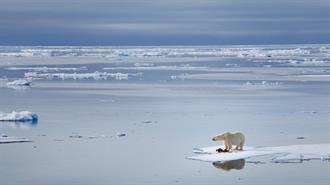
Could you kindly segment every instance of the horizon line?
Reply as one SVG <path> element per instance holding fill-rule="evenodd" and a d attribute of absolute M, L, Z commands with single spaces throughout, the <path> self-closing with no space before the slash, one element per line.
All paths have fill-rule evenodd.
<path fill-rule="evenodd" d="M 330 43 L 285 43 L 281 44 L 275 43 L 277 44 L 168 44 L 152 45 L 154 44 L 146 45 L 102 45 L 84 45 L 86 44 L 80 45 L 24 45 L 26 44 L 20 45 L 1 45 L 0 43 L 0 47 L 188 47 L 215 46 L 280 46 L 284 45 L 286 46 L 305 45 L 330 45 Z"/>

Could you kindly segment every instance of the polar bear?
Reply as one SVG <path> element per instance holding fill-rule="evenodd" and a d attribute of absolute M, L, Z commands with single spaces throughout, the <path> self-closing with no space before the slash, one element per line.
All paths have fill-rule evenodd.
<path fill-rule="evenodd" d="M 243 146 L 245 141 L 245 138 L 243 134 L 239 132 L 233 133 L 227 132 L 216 136 L 211 139 L 214 141 L 219 141 L 223 140 L 225 145 L 225 149 L 230 150 L 232 149 L 232 145 L 236 145 L 235 149 L 238 150 L 243 150 Z"/>

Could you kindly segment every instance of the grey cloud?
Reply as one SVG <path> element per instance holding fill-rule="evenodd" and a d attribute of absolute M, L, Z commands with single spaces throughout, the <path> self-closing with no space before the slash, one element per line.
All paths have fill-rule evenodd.
<path fill-rule="evenodd" d="M 195 36 L 200 38 L 195 42 L 214 40 L 228 40 L 233 39 L 233 43 L 240 39 L 242 43 L 264 43 L 264 39 L 258 40 L 258 36 L 270 37 L 266 42 L 276 41 L 281 37 L 288 42 L 307 42 L 305 37 L 309 37 L 308 42 L 329 42 L 329 29 L 330 17 L 328 0 L 318 0 L 312 1 L 304 0 L 276 1 L 254 0 L 247 1 L 243 0 L 170 0 L 164 1 L 154 0 L 27 0 L 1 0 L 0 5 L 0 44 L 24 42 L 28 44 L 34 37 L 37 43 L 42 38 L 43 43 L 49 44 L 58 43 L 59 38 L 66 38 L 70 42 L 71 35 L 83 36 L 83 40 L 93 43 L 104 42 L 111 38 L 108 43 L 113 45 L 113 38 L 124 39 L 117 43 L 147 44 L 148 42 L 163 44 L 164 40 L 178 44 L 187 42 L 185 39 Z M 256 38 L 250 38 L 251 34 Z M 295 38 L 290 35 L 297 35 Z M 80 38 L 76 38 L 75 43 Z"/>

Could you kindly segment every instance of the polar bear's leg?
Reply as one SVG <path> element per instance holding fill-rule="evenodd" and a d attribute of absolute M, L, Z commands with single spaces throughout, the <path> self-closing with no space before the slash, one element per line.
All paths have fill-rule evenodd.
<path fill-rule="evenodd" d="M 242 140 L 240 144 L 238 146 L 238 150 L 243 150 L 244 140 Z"/>
<path fill-rule="evenodd" d="M 231 146 L 231 145 L 230 141 L 226 140 L 224 142 L 225 145 L 225 149 L 230 150 Z"/>
<path fill-rule="evenodd" d="M 232 148 L 232 143 L 229 141 L 227 141 L 227 145 L 226 148 L 227 150 L 231 150 Z"/>
<path fill-rule="evenodd" d="M 224 140 L 225 149 L 228 149 L 228 144 L 227 140 Z"/>

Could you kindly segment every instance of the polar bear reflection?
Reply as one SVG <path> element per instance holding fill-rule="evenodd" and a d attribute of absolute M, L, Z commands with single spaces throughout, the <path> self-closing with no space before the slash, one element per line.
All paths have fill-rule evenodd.
<path fill-rule="evenodd" d="M 233 169 L 240 170 L 244 168 L 245 164 L 245 159 L 237 159 L 239 160 L 235 160 L 223 162 L 214 162 L 212 163 L 214 167 L 227 171 L 229 171 Z"/>

